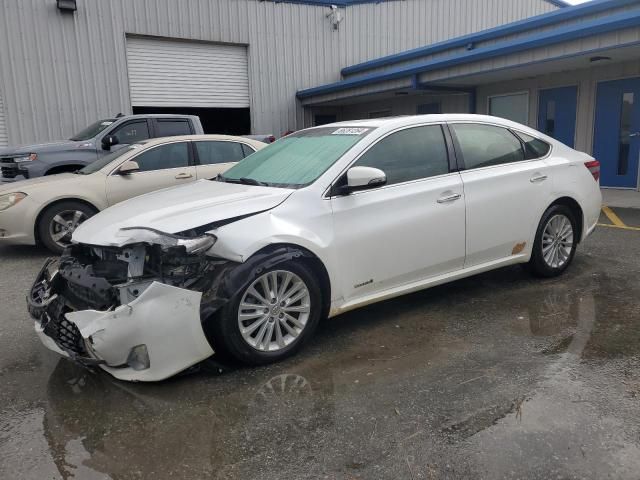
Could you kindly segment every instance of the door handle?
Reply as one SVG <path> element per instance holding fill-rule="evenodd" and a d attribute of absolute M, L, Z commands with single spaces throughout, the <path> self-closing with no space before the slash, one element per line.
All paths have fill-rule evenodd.
<path fill-rule="evenodd" d="M 175 179 L 185 179 L 192 178 L 192 174 L 182 172 L 184 173 L 180 173 L 175 176 Z"/>
<path fill-rule="evenodd" d="M 458 193 L 454 193 L 456 194 L 451 194 L 437 199 L 437 203 L 447 203 L 455 201 L 461 198 L 462 195 Z"/>
<path fill-rule="evenodd" d="M 545 175 L 537 175 L 531 178 L 530 177 L 530 182 L 533 183 L 538 183 L 543 181 L 547 179 L 548 177 Z"/>

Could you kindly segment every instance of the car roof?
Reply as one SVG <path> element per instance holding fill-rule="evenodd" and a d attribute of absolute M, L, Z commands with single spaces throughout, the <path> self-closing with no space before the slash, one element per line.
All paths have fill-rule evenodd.
<path fill-rule="evenodd" d="M 204 135 L 186 135 L 163 137 L 154 138 L 138 142 L 146 147 L 177 141 L 234 141 L 249 144 L 258 147 L 263 147 L 267 145 L 263 142 L 253 139 L 245 137 L 237 136 L 215 134 L 206 134 Z"/>

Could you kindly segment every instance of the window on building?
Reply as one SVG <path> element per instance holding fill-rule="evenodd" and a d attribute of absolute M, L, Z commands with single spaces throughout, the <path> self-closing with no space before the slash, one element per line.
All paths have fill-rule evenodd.
<path fill-rule="evenodd" d="M 144 152 L 132 159 L 138 163 L 140 171 L 150 171 L 174 168 L 187 167 L 189 162 L 188 146 L 186 142 L 178 142 L 159 146 Z"/>
<path fill-rule="evenodd" d="M 490 125 L 474 124 L 452 124 L 451 127 L 454 132 L 461 151 L 466 169 L 479 168 L 521 161 L 526 158 L 520 140 L 507 129 Z"/>
<path fill-rule="evenodd" d="M 409 128 L 392 134 L 382 139 L 357 160 L 354 166 L 365 166 L 377 168 L 385 172 L 388 186 L 394 184 L 445 174 L 449 172 L 447 149 L 441 127 L 437 125 Z"/>
<path fill-rule="evenodd" d="M 141 120 L 139 121 L 134 121 L 128 122 L 115 129 L 111 134 L 112 135 L 116 136 L 120 144 L 129 144 L 144 140 L 150 137 L 148 125 L 146 120 Z"/>
<path fill-rule="evenodd" d="M 158 119 L 156 122 L 156 137 L 174 136 L 181 135 L 189 135 L 192 133 L 190 125 L 187 120 L 168 120 Z"/>
<path fill-rule="evenodd" d="M 246 156 L 241 143 L 228 141 L 199 141 L 195 143 L 198 155 L 199 163 L 203 165 L 218 164 L 222 163 L 237 162 L 241 160 Z"/>
<path fill-rule="evenodd" d="M 529 100 L 529 96 L 527 92 L 514 94 L 504 95 L 489 97 L 489 113 L 490 115 L 499 117 L 514 121 L 525 125 L 528 124 Z"/>

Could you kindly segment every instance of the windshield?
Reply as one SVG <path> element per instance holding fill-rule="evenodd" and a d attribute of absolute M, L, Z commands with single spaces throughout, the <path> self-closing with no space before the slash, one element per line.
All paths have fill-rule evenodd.
<path fill-rule="evenodd" d="M 106 155 L 99 159 L 87 165 L 81 169 L 76 172 L 76 173 L 84 175 L 90 174 L 95 172 L 101 169 L 110 163 L 123 155 L 136 149 L 140 148 L 141 144 L 136 144 L 121 148 L 116 151 Z"/>
<path fill-rule="evenodd" d="M 90 139 L 94 137 L 99 133 L 105 129 L 115 121 L 115 119 L 105 119 L 96 122 L 90 125 L 72 137 L 71 136 L 70 140 L 75 141 L 81 141 Z"/>
<path fill-rule="evenodd" d="M 312 183 L 354 145 L 375 129 L 371 127 L 363 128 L 357 127 L 326 127 L 300 131 L 283 138 L 268 146 L 252 154 L 225 172 L 224 176 L 217 177 L 221 181 L 234 181 L 242 183 L 262 184 L 272 186 L 297 188 Z"/>

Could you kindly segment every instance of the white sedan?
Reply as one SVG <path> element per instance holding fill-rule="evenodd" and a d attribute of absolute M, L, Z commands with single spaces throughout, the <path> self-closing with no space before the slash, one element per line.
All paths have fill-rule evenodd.
<path fill-rule="evenodd" d="M 601 206 L 598 162 L 528 127 L 498 118 L 470 115 L 431 115 L 340 123 L 303 130 L 286 137 L 242 161 L 213 181 L 205 180 L 126 201 L 87 220 L 73 235 L 73 244 L 59 260 L 45 266 L 27 297 L 38 335 L 49 348 L 83 363 L 96 364 L 119 379 L 149 381 L 164 379 L 222 350 L 245 363 L 261 364 L 282 359 L 299 349 L 312 335 L 320 319 L 389 298 L 508 265 L 527 264 L 534 274 L 547 277 L 561 274 L 573 260 L 577 245 L 595 229 Z"/>
<path fill-rule="evenodd" d="M 192 182 L 200 178 L 211 178 L 224 171 L 243 158 L 267 145 L 256 140 L 222 135 L 190 135 L 153 139 L 123 147 L 75 172 L 41 177 L 0 186 L 0 244 L 42 244 L 54 252 L 59 253 L 70 243 L 73 232 L 85 220 L 104 208 L 138 195 L 168 187 Z"/>

